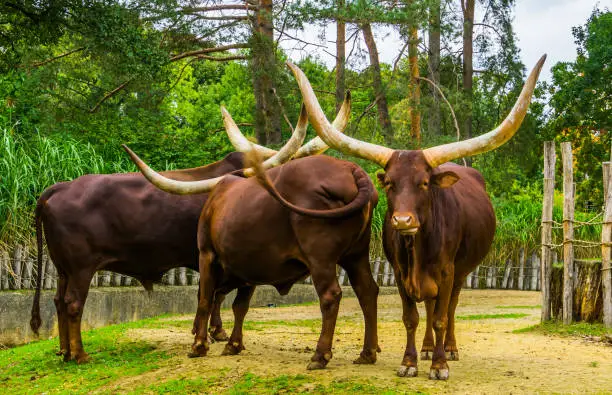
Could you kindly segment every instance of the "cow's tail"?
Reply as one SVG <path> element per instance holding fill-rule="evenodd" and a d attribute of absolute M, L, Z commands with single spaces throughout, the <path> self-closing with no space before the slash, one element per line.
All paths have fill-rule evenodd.
<path fill-rule="evenodd" d="M 370 201 L 374 192 L 372 183 L 367 173 L 357 166 L 354 167 L 352 172 L 358 192 L 354 199 L 343 207 L 336 208 L 325 210 L 316 210 L 299 207 L 288 201 L 280 195 L 279 191 L 275 188 L 257 157 L 253 152 L 248 152 L 248 160 L 253 167 L 258 181 L 281 205 L 299 214 L 311 217 L 324 219 L 329 218 L 342 218 L 353 214 L 363 209 Z"/>
<path fill-rule="evenodd" d="M 43 246 L 42 219 L 41 215 L 43 207 L 50 195 L 49 190 L 47 190 L 39 197 L 35 210 L 35 227 L 37 243 L 37 260 L 36 287 L 31 314 L 30 326 L 33 332 L 38 335 L 40 326 L 41 326 L 42 322 L 40 314 L 40 298 L 43 278 L 42 274 Z"/>

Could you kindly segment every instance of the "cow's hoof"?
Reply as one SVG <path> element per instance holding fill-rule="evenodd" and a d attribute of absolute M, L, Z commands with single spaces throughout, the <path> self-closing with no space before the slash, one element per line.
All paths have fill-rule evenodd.
<path fill-rule="evenodd" d="M 197 342 L 192 345 L 192 350 L 188 355 L 189 358 L 195 358 L 207 356 L 206 355 L 209 348 L 209 344 L 207 343 Z"/>
<path fill-rule="evenodd" d="M 227 343 L 221 355 L 225 356 L 228 355 L 238 355 L 241 351 L 245 349 L 243 345 L 239 342 L 230 342 L 232 343 Z"/>
<path fill-rule="evenodd" d="M 418 373 L 418 370 L 416 366 L 409 366 L 401 365 L 398 369 L 396 374 L 400 377 L 416 377 Z"/>
<path fill-rule="evenodd" d="M 222 342 L 223 341 L 228 341 L 229 337 L 226 332 L 223 328 L 215 328 L 215 329 L 211 334 L 212 338 L 216 341 Z"/>
<path fill-rule="evenodd" d="M 376 350 L 372 350 L 371 352 L 367 351 L 363 351 L 361 352 L 359 357 L 352 362 L 355 364 L 374 364 L 376 361 Z"/>
<path fill-rule="evenodd" d="M 88 363 L 91 359 L 91 358 L 87 353 L 83 353 L 73 357 L 77 364 L 84 364 Z"/>
<path fill-rule="evenodd" d="M 421 360 L 431 360 L 433 355 L 433 351 L 421 351 Z"/>
<path fill-rule="evenodd" d="M 439 369 L 431 368 L 430 371 L 429 375 L 429 379 L 434 380 L 448 380 L 449 376 L 449 369 L 445 368 Z"/>
<path fill-rule="evenodd" d="M 307 370 L 318 370 L 325 369 L 327 362 L 317 361 L 311 361 L 307 366 Z"/>
<path fill-rule="evenodd" d="M 55 353 L 58 356 L 63 356 L 69 353 L 68 352 L 66 349 L 61 349 Z"/>
<path fill-rule="evenodd" d="M 458 361 L 459 359 L 459 355 L 458 351 L 447 351 L 445 352 L 446 356 L 446 359 L 449 361 Z"/>

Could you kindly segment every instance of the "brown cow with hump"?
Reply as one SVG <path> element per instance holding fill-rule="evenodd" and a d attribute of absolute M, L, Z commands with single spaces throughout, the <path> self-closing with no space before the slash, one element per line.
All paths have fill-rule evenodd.
<path fill-rule="evenodd" d="M 297 66 L 289 64 L 297 79 L 312 123 L 319 136 L 330 146 L 346 153 L 373 161 L 386 170 L 379 177 L 387 196 L 389 208 L 386 215 L 383 236 L 386 256 L 393 265 L 403 306 L 403 320 L 407 333 L 407 343 L 403 360 L 397 374 L 412 377 L 417 375 L 417 357 L 415 334 L 418 323 L 417 302 L 425 301 L 427 313 L 427 327 L 421 351 L 421 359 L 432 359 L 429 378 L 445 380 L 450 376 L 447 359 L 458 360 L 458 351 L 454 331 L 454 315 L 461 287 L 466 277 L 483 259 L 491 246 L 495 231 L 495 215 L 481 174 L 476 170 L 446 162 L 463 157 L 483 153 L 494 149 L 505 143 L 516 133 L 527 111 L 536 82 L 545 59 L 544 55 L 530 74 L 516 103 L 507 118 L 493 131 L 468 140 L 420 150 L 396 150 L 360 141 L 341 134 L 328 122 L 305 75 Z"/>
<path fill-rule="evenodd" d="M 202 208 L 209 195 L 205 193 L 183 196 L 170 195 L 154 187 L 139 173 L 85 175 L 71 181 L 58 183 L 46 189 L 39 198 L 35 213 L 38 248 L 38 271 L 37 288 L 32 309 L 31 327 L 36 334 L 41 326 L 40 306 L 43 236 L 43 229 L 50 255 L 59 275 L 57 291 L 54 301 L 57 308 L 60 345 L 59 355 L 63 355 L 65 360 L 74 360 L 80 364 L 90 360 L 83 347 L 81 336 L 81 319 L 92 277 L 97 270 L 107 270 L 128 275 L 137 279 L 148 289 L 152 289 L 152 283 L 160 280 L 164 272 L 173 268 L 183 266 L 198 270 L 197 225 Z M 189 181 L 203 180 L 221 176 L 243 168 L 243 153 L 235 151 L 216 163 L 196 168 L 164 172 L 165 176 L 176 180 Z M 227 337 L 222 327 L 219 307 L 224 295 L 218 294 L 210 321 L 212 338 L 225 341 Z M 321 153 L 328 147 L 317 137 L 298 150 L 293 157 L 298 158 Z M 350 111 L 350 95 L 348 94 L 334 123 L 337 128 L 345 129 Z M 257 150 L 274 162 L 289 160 L 273 150 L 258 146 Z M 243 138 L 230 133 L 229 137 L 233 144 L 240 144 Z M 297 134 L 286 146 L 296 147 Z"/>
<path fill-rule="evenodd" d="M 195 357 L 206 355 L 209 348 L 206 332 L 207 319 L 216 293 L 239 288 L 233 306 L 235 324 L 224 354 L 238 354 L 244 348 L 242 326 L 255 285 L 271 284 L 282 294 L 287 294 L 294 283 L 310 275 L 319 298 L 323 318 L 320 338 L 307 369 L 323 369 L 332 357 L 332 341 L 342 292 L 336 277 L 336 264 L 344 268 L 359 300 L 365 318 L 365 332 L 363 350 L 354 363 L 367 364 L 376 362 L 377 342 L 376 320 L 378 287 L 372 277 L 369 262 L 369 247 L 372 212 L 377 202 L 378 196 L 367 173 L 353 163 L 321 155 L 294 160 L 266 172 L 275 185 L 270 187 L 278 193 L 273 196 L 259 184 L 266 177 L 246 178 L 231 175 L 219 179 L 188 183 L 170 180 L 154 172 L 126 147 L 133 160 L 151 182 L 165 191 L 182 194 L 212 191 L 202 211 L 198 227 L 198 237 L 200 280 L 200 301 L 196 317 L 198 328 L 190 356 Z M 296 129 L 306 129 L 307 115 L 304 111 Z M 251 151 L 250 143 L 246 140 L 242 151 Z M 262 167 L 269 168 L 276 165 L 267 160 Z M 237 130 L 227 112 L 224 118 Z M 255 171 L 246 169 L 244 175 L 254 175 Z"/>

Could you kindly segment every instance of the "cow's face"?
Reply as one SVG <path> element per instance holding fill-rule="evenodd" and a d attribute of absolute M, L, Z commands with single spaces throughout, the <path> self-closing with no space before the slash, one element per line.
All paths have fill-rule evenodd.
<path fill-rule="evenodd" d="M 388 162 L 384 173 L 379 173 L 378 178 L 386 193 L 388 202 L 388 208 L 390 215 L 392 227 L 405 237 L 417 234 L 422 226 L 429 220 L 431 203 L 438 189 L 451 187 L 460 177 L 452 171 L 441 172 L 431 168 L 427 163 L 422 151 L 410 151 L 396 150 Z"/>

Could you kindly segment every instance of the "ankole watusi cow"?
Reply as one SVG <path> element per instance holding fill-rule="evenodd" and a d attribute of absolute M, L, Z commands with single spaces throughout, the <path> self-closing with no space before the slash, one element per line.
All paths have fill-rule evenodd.
<path fill-rule="evenodd" d="M 294 160 L 267 171 L 277 193 L 273 196 L 260 185 L 257 179 L 229 175 L 215 181 L 195 183 L 177 183 L 154 172 L 126 147 L 133 160 L 149 180 L 157 186 L 171 193 L 202 193 L 212 190 L 202 212 L 198 226 L 198 240 L 200 272 L 200 301 L 196 318 L 199 322 L 190 357 L 206 356 L 209 346 L 205 330 L 215 293 L 239 288 L 233 307 L 235 324 L 223 354 L 238 354 L 243 348 L 242 326 L 255 285 L 272 284 L 282 295 L 287 294 L 294 283 L 310 275 L 318 295 L 323 318 L 320 337 L 308 369 L 323 369 L 332 357 L 332 340 L 342 292 L 336 277 L 336 264 L 344 268 L 359 300 L 365 318 L 365 332 L 363 350 L 354 363 L 375 363 L 377 346 L 376 316 L 378 287 L 372 277 L 369 262 L 369 249 L 371 216 L 378 198 L 369 176 L 355 164 L 321 155 Z M 244 170 L 245 175 L 253 175 L 254 170 Z M 250 149 L 247 141 L 244 149 Z"/>
<path fill-rule="evenodd" d="M 146 289 L 151 289 L 153 282 L 159 281 L 166 270 L 182 266 L 198 270 L 197 225 L 202 208 L 208 197 L 207 193 L 182 196 L 170 195 L 154 187 L 139 173 L 86 175 L 72 181 L 58 183 L 46 189 L 39 198 L 35 213 L 38 248 L 38 270 L 37 287 L 32 310 L 31 328 L 36 334 L 41 325 L 40 306 L 43 228 L 50 256 L 57 269 L 59 277 L 57 291 L 54 300 L 57 309 L 60 340 L 60 354 L 67 360 L 75 359 L 80 364 L 90 359 L 82 347 L 80 323 L 92 276 L 99 270 L 107 270 L 128 275 L 138 279 Z M 217 162 L 204 167 L 164 172 L 167 177 L 178 180 L 195 181 L 213 178 L 241 169 L 243 165 L 243 153 L 234 152 Z M 211 335 L 218 340 L 227 339 L 221 323 L 219 308 L 223 295 L 219 293 L 211 317 Z M 322 153 L 328 147 L 317 137 L 299 149 L 294 158 Z M 350 111 L 350 94 L 348 94 L 335 122 L 336 127 L 344 130 Z M 258 147 L 262 155 L 281 160 L 274 150 Z M 234 136 L 230 133 L 230 141 L 235 142 Z"/>
<path fill-rule="evenodd" d="M 408 339 L 403 360 L 398 371 L 399 376 L 417 376 L 417 355 L 415 341 L 415 333 L 418 323 L 417 301 L 425 301 L 427 313 L 427 328 L 421 352 L 422 359 L 432 359 L 429 377 L 433 379 L 447 379 L 449 374 L 447 359 L 458 360 L 458 353 L 454 331 L 454 314 L 462 284 L 467 275 L 484 259 L 492 243 L 496 224 L 494 211 L 485 189 L 484 179 L 478 171 L 446 162 L 463 157 L 480 154 L 494 149 L 505 143 L 516 133 L 527 111 L 538 76 L 545 59 L 544 55 L 530 74 L 516 103 L 507 118 L 493 131 L 471 139 L 421 150 L 395 150 L 357 140 L 341 134 L 328 122 L 304 73 L 294 65 L 289 65 L 296 77 L 312 124 L 320 137 L 330 146 L 346 153 L 373 161 L 386 171 L 378 176 L 387 196 L 388 205 L 383 234 L 385 254 L 394 267 L 395 276 L 403 304 L 403 317 Z"/>

